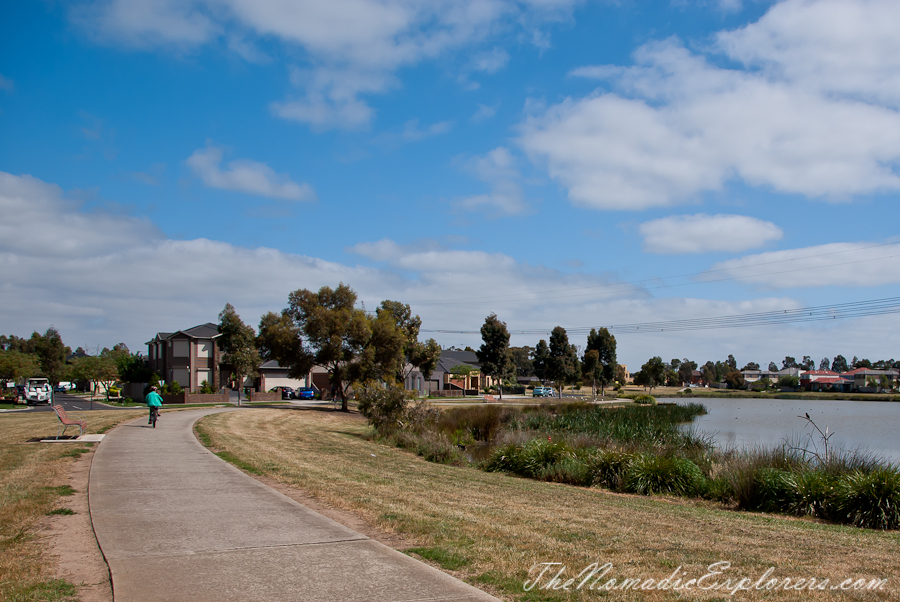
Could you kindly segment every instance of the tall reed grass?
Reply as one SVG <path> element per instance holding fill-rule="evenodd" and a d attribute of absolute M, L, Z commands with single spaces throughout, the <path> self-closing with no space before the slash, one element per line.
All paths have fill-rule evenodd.
<path fill-rule="evenodd" d="M 679 426 L 706 412 L 702 404 L 607 407 L 578 403 L 528 408 L 523 410 L 493 406 L 477 406 L 440 412 L 417 405 L 399 421 L 407 427 L 384 434 L 393 444 L 410 449 L 432 461 L 453 464 L 469 463 L 463 450 L 471 446 L 493 445 L 493 451 L 479 465 L 482 469 L 535 479 L 647 495 L 661 494 L 707 498 L 739 510 L 780 513 L 821 519 L 873 529 L 900 529 L 900 468 L 877 457 L 860 452 L 836 451 L 824 458 L 808 452 L 797 442 L 785 442 L 779 447 L 718 451 L 711 440 Z"/>

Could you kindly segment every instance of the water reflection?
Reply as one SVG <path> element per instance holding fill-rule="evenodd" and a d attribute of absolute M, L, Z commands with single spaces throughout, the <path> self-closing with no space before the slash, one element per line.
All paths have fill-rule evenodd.
<path fill-rule="evenodd" d="M 801 416 L 807 415 L 824 431 L 826 427 L 835 434 L 829 439 L 829 448 L 861 449 L 881 456 L 891 462 L 900 463 L 900 439 L 897 432 L 900 425 L 900 403 L 815 400 L 795 400 L 736 398 L 695 399 L 707 407 L 709 414 L 696 418 L 692 425 L 695 430 L 713 435 L 719 448 L 780 445 L 786 439 L 792 442 L 806 441 L 811 432 L 813 441 L 821 448 L 821 438 Z M 659 400 L 686 403 L 683 398 Z"/>

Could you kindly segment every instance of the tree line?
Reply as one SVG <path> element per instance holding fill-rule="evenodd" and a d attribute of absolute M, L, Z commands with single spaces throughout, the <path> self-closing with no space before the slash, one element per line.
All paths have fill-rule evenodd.
<path fill-rule="evenodd" d="M 314 365 L 326 369 L 335 398 L 340 397 L 343 411 L 348 411 L 348 388 L 352 383 L 378 381 L 391 385 L 401 385 L 413 370 L 418 369 L 427 381 L 435 369 L 440 356 L 440 347 L 433 338 L 423 342 L 418 341 L 421 319 L 412 313 L 409 305 L 390 300 L 383 301 L 372 315 L 357 306 L 357 294 L 342 282 L 337 288 L 323 287 L 316 291 L 299 289 L 289 294 L 287 307 L 280 312 L 267 312 L 260 320 L 258 333 L 244 323 L 231 305 L 227 304 L 219 315 L 219 346 L 223 351 L 222 362 L 231 368 L 237 381 L 242 383 L 244 376 L 255 376 L 262 362 L 272 360 L 287 368 L 290 378 L 305 378 Z"/>
<path fill-rule="evenodd" d="M 536 376 L 541 382 L 548 381 L 555 383 L 560 397 L 564 386 L 586 381 L 590 381 L 594 397 L 599 385 L 602 396 L 605 388 L 617 380 L 624 383 L 624 372 L 618 364 L 616 354 L 616 339 L 606 328 L 592 329 L 588 335 L 583 354 L 579 358 L 577 346 L 569 342 L 566 330 L 559 325 L 550 332 L 549 341 L 540 339 L 535 347 L 509 347 L 510 336 L 506 325 L 493 312 L 486 318 L 481 330 L 483 344 L 475 352 L 481 365 L 482 373 L 499 379 L 501 383 L 500 393 L 502 398 L 502 383 L 515 381 L 516 376 Z"/>
<path fill-rule="evenodd" d="M 649 359 L 633 377 L 633 384 L 651 389 L 660 385 L 675 386 L 685 386 L 693 383 L 695 371 L 699 370 L 701 380 L 707 383 L 717 382 L 726 384 L 731 388 L 741 388 L 746 384 L 743 371 L 755 371 L 762 370 L 757 362 L 749 362 L 739 369 L 737 361 L 730 353 L 724 361 L 708 361 L 701 366 L 686 358 L 680 360 L 676 358 L 667 363 L 658 356 Z M 818 370 L 830 370 L 837 373 L 842 373 L 859 368 L 882 370 L 900 367 L 900 362 L 893 359 L 872 361 L 855 357 L 849 363 L 843 355 L 837 355 L 830 361 L 826 356 L 818 363 Z M 769 363 L 768 372 L 776 372 L 790 368 L 795 368 L 801 371 L 817 370 L 816 362 L 809 356 L 805 356 L 798 362 L 795 357 L 786 356 L 779 367 L 774 361 Z M 783 385 L 797 386 L 796 377 L 787 377 L 778 382 Z"/>
<path fill-rule="evenodd" d="M 105 347 L 99 354 L 89 355 L 80 347 L 73 353 L 70 346 L 65 345 L 58 330 L 51 326 L 42 334 L 34 332 L 29 339 L 11 335 L 0 335 L 0 379 L 4 384 L 34 377 L 45 377 L 55 388 L 61 381 L 90 382 L 95 389 L 98 384 L 104 384 L 108 394 L 110 386 L 118 381 L 143 382 L 149 378 L 149 371 L 140 353 L 131 353 L 125 343 L 119 343 L 111 349 Z"/>

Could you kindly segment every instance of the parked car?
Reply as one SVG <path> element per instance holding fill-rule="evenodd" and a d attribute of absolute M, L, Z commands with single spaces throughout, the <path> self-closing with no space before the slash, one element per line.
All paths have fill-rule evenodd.
<path fill-rule="evenodd" d="M 536 386 L 533 391 L 533 397 L 545 397 L 550 395 L 546 392 L 551 388 L 548 387 Z"/>
<path fill-rule="evenodd" d="M 54 392 L 60 393 L 64 393 L 68 391 L 67 390 L 66 386 L 62 384 L 58 384 L 54 389 Z"/>
<path fill-rule="evenodd" d="M 44 378 L 31 378 L 26 381 L 25 388 L 25 396 L 26 404 L 31 405 L 35 405 L 41 403 L 52 404 L 52 390 L 48 379 Z"/>
<path fill-rule="evenodd" d="M 296 399 L 315 399 L 316 395 L 314 388 L 304 387 L 303 388 L 299 388 L 295 391 L 294 395 Z"/>
<path fill-rule="evenodd" d="M 271 389 L 270 392 L 278 392 L 280 389 L 281 395 L 282 400 L 289 400 L 294 398 L 294 391 L 292 387 L 286 386 L 278 386 Z"/>

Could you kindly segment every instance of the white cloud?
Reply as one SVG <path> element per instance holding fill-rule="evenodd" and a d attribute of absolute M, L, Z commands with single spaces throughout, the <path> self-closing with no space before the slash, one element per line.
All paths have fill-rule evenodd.
<path fill-rule="evenodd" d="M 449 121 L 438 122 L 428 125 L 420 126 L 418 119 L 411 119 L 405 123 L 400 132 L 385 132 L 377 136 L 373 142 L 394 146 L 404 143 L 409 143 L 418 142 L 425 139 L 441 135 L 450 131 L 453 126 L 453 122 Z"/>
<path fill-rule="evenodd" d="M 478 103 L 478 110 L 472 115 L 470 119 L 472 122 L 479 123 L 495 116 L 499 107 L 499 103 L 492 106 L 485 105 Z"/>
<path fill-rule="evenodd" d="M 507 148 L 503 147 L 497 147 L 484 156 L 472 158 L 464 167 L 479 179 L 491 186 L 491 192 L 468 197 L 458 201 L 459 206 L 466 210 L 476 210 L 486 207 L 493 210 L 499 215 L 511 215 L 524 213 L 528 209 L 520 182 L 521 176 L 516 166 L 516 161 Z"/>
<path fill-rule="evenodd" d="M 769 288 L 822 287 L 870 287 L 900 283 L 900 244 L 858 243 L 835 243 L 752 255 L 715 264 L 704 279 L 715 280 L 725 277 L 739 277 L 741 282 L 761 285 Z"/>
<path fill-rule="evenodd" d="M 79 204 L 64 197 L 60 188 L 28 176 L 15 176 L 0 172 L 0 289 L 0 332 L 25 336 L 55 324 L 68 345 L 89 348 L 125 341 L 136 352 L 158 331 L 168 331 L 213 321 L 227 302 L 235 306 L 246 323 L 254 325 L 263 313 L 284 308 L 291 290 L 349 283 L 369 309 L 388 298 L 407 302 L 423 320 L 423 329 L 477 330 L 492 310 L 508 323 L 515 345 L 533 345 L 558 324 L 568 328 L 731 315 L 808 306 L 792 298 L 769 297 L 737 302 L 691 298 L 653 298 L 642 288 L 589 274 L 566 274 L 552 268 L 524 264 L 505 254 L 453 249 L 429 240 L 403 245 L 390 240 L 359 244 L 349 250 L 384 264 L 376 268 L 352 266 L 265 248 L 247 248 L 205 239 L 170 240 L 148 221 L 101 212 L 84 212 Z M 619 360 L 632 367 L 655 355 L 692 358 L 702 362 L 735 353 L 741 363 L 752 360 L 763 363 L 789 355 L 888 357 L 895 354 L 893 339 L 884 335 L 900 326 L 898 316 L 880 316 L 833 324 L 789 325 L 761 330 L 723 330 L 619 336 Z M 479 335 L 422 333 L 446 344 L 479 346 Z M 584 334 L 571 334 L 572 343 L 584 344 Z M 517 334 L 519 330 L 541 331 L 545 334 Z M 34 244 L 38 235 L 50 244 Z M 25 238 L 24 230 L 40 233 Z M 238 274 L 243 286 L 233 285 Z"/>
<path fill-rule="evenodd" d="M 175 48 L 180 51 L 222 42 L 225 47 L 252 62 L 267 60 L 254 44 L 255 39 L 275 39 L 293 51 L 298 47 L 305 52 L 314 75 L 301 87 L 302 93 L 271 106 L 277 116 L 307 123 L 318 128 L 360 128 L 369 123 L 374 113 L 361 94 L 383 93 L 392 83 L 396 69 L 436 58 L 449 51 L 472 45 L 478 46 L 495 31 L 500 23 L 529 21 L 527 26 L 537 31 L 540 25 L 569 13 L 578 0 L 517 1 L 513 0 L 342 0 L 210 0 L 84 0 L 72 9 L 72 20 L 97 39 L 142 48 L 158 46 Z M 503 67 L 509 56 L 500 48 L 477 54 L 471 68 L 491 73 Z M 375 87 L 364 79 L 361 73 L 381 83 Z M 332 80 L 346 80 L 344 84 L 335 84 Z"/>
<path fill-rule="evenodd" d="M 494 73 L 506 66 L 510 59 L 510 55 L 502 48 L 496 47 L 490 51 L 477 54 L 471 59 L 471 70 L 489 73 Z"/>
<path fill-rule="evenodd" d="M 533 160 L 546 164 L 549 174 L 567 187 L 573 203 L 601 209 L 642 209 L 685 202 L 705 191 L 716 191 L 736 177 L 751 185 L 833 201 L 843 201 L 855 195 L 900 190 L 900 114 L 897 110 L 900 89 L 898 40 L 888 30 L 899 5 L 874 2 L 853 3 L 853 9 L 839 10 L 851 3 L 790 1 L 773 7 L 762 20 L 735 32 L 722 32 L 709 52 L 721 52 L 744 65 L 740 70 L 710 65 L 705 55 L 690 52 L 674 39 L 646 45 L 635 53 L 636 67 L 597 66 L 575 69 L 572 75 L 607 79 L 616 92 L 600 92 L 534 110 L 521 126 L 519 142 Z M 846 53 L 824 51 L 834 37 Z M 850 75 L 857 64 L 864 74 Z"/>
<path fill-rule="evenodd" d="M 865 100 L 898 108 L 900 103 L 900 36 L 896 36 L 896 25 L 900 20 L 900 4 L 892 0 L 863 0 L 848 2 L 841 0 L 788 0 L 772 7 L 758 22 L 734 31 L 720 33 L 717 37 L 717 47 L 733 58 L 753 67 L 762 69 L 772 78 L 791 82 L 810 91 Z"/>
<path fill-rule="evenodd" d="M 740 252 L 759 247 L 782 238 L 784 231 L 773 223 L 746 216 L 721 214 L 715 215 L 698 214 L 694 215 L 673 216 L 644 222 L 639 229 L 640 233 L 644 238 L 644 250 L 652 253 L 665 254 L 677 254 L 704 253 L 713 251 Z"/>
<path fill-rule="evenodd" d="M 246 159 L 230 161 L 224 171 L 220 168 L 223 152 L 221 148 L 209 145 L 194 152 L 185 162 L 200 179 L 209 187 L 279 199 L 296 200 L 315 200 L 316 194 L 308 184 L 298 184 L 285 174 L 277 174 L 270 168 L 266 164 Z"/>
<path fill-rule="evenodd" d="M 390 74 L 384 71 L 357 71 L 344 68 L 332 69 L 322 67 L 314 70 L 303 70 L 295 68 L 291 70 L 290 81 L 299 94 L 295 99 L 271 103 L 271 110 L 275 115 L 284 119 L 307 123 L 316 130 L 335 128 L 350 129 L 366 129 L 374 116 L 374 110 L 358 95 L 368 93 L 381 93 L 399 84 Z"/>

